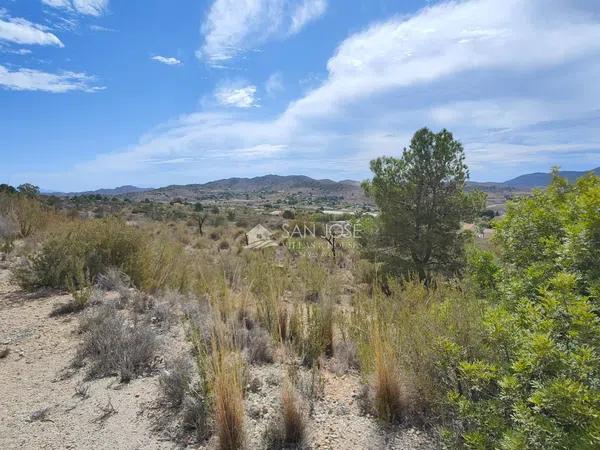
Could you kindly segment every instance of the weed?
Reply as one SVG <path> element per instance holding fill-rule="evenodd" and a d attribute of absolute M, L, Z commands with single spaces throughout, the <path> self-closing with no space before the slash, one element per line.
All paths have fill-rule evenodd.
<path fill-rule="evenodd" d="M 95 309 L 82 320 L 81 328 L 84 332 L 82 344 L 78 350 L 75 362 L 80 363 L 87 358 L 91 363 L 88 373 L 89 378 L 99 378 L 119 374 L 121 382 L 127 382 L 132 378 L 143 373 L 146 368 L 150 366 L 153 357 L 158 345 L 156 338 L 152 330 L 141 324 L 133 327 L 129 326 L 113 307 L 106 304 Z"/>
<path fill-rule="evenodd" d="M 190 364 L 185 356 L 180 356 L 167 363 L 164 371 L 162 371 L 159 377 L 159 385 L 163 399 L 170 407 L 175 408 L 181 406 L 191 383 L 192 369 Z"/>

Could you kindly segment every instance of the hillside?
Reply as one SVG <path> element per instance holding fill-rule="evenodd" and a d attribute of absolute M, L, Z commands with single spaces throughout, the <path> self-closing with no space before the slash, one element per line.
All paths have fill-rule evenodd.
<path fill-rule="evenodd" d="M 262 202 L 276 203 L 283 202 L 290 204 L 302 203 L 323 206 L 344 206 L 369 204 L 358 181 L 346 180 L 337 182 L 329 179 L 314 179 L 307 176 L 297 175 L 286 176 L 272 175 L 266 175 L 252 178 L 231 178 L 213 181 L 203 184 L 173 185 L 151 190 L 124 194 L 125 197 L 137 200 L 148 199 L 158 201 L 167 201 L 177 199 L 188 201 L 217 201 L 240 202 L 247 204 Z"/>
<path fill-rule="evenodd" d="M 534 173 L 526 174 L 519 176 L 507 181 L 503 182 L 502 185 L 517 188 L 526 188 L 545 187 L 549 185 L 551 180 L 551 173 L 536 172 Z M 590 172 L 600 175 L 600 167 L 598 167 L 589 171 L 561 171 L 560 175 L 572 182 L 585 175 Z"/>
<path fill-rule="evenodd" d="M 65 194 L 69 196 L 88 195 L 119 196 L 136 200 L 171 201 L 178 199 L 189 201 L 214 201 L 241 202 L 245 204 L 260 202 L 279 202 L 311 204 L 322 206 L 352 206 L 369 204 L 359 181 L 351 180 L 334 181 L 329 179 L 315 179 L 302 175 L 283 176 L 270 174 L 251 178 L 242 178 L 236 177 L 211 181 L 203 184 L 171 185 L 156 189 L 139 187 L 128 185 L 115 188 Z M 528 191 L 534 188 L 547 186 L 551 180 L 551 173 L 536 172 L 522 175 L 503 182 L 468 182 L 468 186 L 490 192 L 501 193 L 516 191 Z M 559 174 L 572 182 L 584 175 L 589 171 L 564 171 Z M 590 171 L 600 175 L 600 167 Z"/>

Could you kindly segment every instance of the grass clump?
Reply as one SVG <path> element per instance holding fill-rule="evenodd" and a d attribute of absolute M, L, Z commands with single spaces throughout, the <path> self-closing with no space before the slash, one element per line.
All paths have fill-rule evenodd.
<path fill-rule="evenodd" d="M 304 415 L 302 411 L 298 397 L 291 383 L 287 380 L 283 385 L 282 390 L 280 415 L 275 417 L 268 425 L 263 436 L 264 447 L 269 450 L 292 449 L 297 449 L 302 448 L 305 443 L 306 437 L 306 423 Z"/>
<path fill-rule="evenodd" d="M 114 307 L 107 305 L 102 305 L 85 316 L 81 324 L 83 339 L 76 356 L 76 363 L 80 364 L 89 360 L 88 378 L 97 378 L 118 375 L 121 382 L 127 382 L 136 376 L 143 374 L 151 365 L 153 358 L 158 346 L 158 342 L 154 333 L 151 329 L 140 323 L 132 327 L 127 323 Z"/>
<path fill-rule="evenodd" d="M 159 376 L 159 385 L 162 399 L 171 407 L 174 408 L 180 407 L 184 400 L 186 393 L 189 389 L 192 378 L 192 367 L 186 357 L 178 357 L 167 363 L 165 369 Z"/>

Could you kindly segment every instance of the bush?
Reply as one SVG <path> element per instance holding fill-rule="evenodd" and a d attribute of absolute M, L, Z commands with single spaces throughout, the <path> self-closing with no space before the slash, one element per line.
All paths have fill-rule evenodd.
<path fill-rule="evenodd" d="M 185 396 L 190 386 L 192 374 L 192 367 L 186 357 L 182 356 L 167 363 L 165 370 L 159 375 L 159 385 L 161 392 L 161 396 L 170 407 L 176 408 L 182 405 Z"/>
<path fill-rule="evenodd" d="M 255 327 L 249 331 L 247 346 L 248 360 L 251 363 L 256 363 L 261 364 L 273 362 L 273 351 L 271 337 L 263 328 Z"/>
<path fill-rule="evenodd" d="M 486 335 L 482 343 L 479 357 L 462 351 L 446 371 L 453 374 L 454 386 L 448 394 L 451 412 L 445 434 L 451 447 L 520 449 L 527 448 L 562 449 L 575 448 L 588 449 L 600 447 L 600 361 L 597 356 L 600 345 L 600 319 L 598 315 L 599 276 L 598 256 L 600 229 L 600 178 L 589 174 L 571 185 L 555 174 L 549 188 L 509 203 L 506 216 L 498 223 L 497 241 L 501 245 L 502 267 L 490 278 L 489 263 L 474 266 L 486 268 L 474 273 L 485 276 L 473 276 L 480 293 L 487 296 L 483 329 Z"/>
<path fill-rule="evenodd" d="M 134 377 L 142 374 L 151 364 L 158 345 L 157 339 L 151 329 L 141 324 L 131 327 L 126 322 L 112 306 L 104 305 L 95 309 L 83 318 L 81 325 L 83 333 L 83 340 L 77 352 L 76 363 L 81 364 L 85 359 L 91 363 L 88 372 L 88 378 L 100 378 L 119 374 L 121 382 L 127 382 Z"/>
<path fill-rule="evenodd" d="M 193 431 L 199 441 L 206 439 L 209 435 L 211 431 L 210 414 L 210 404 L 200 388 L 197 386 L 192 386 L 186 393 L 183 399 L 181 407 L 182 415 L 182 425 L 185 430 Z"/>
<path fill-rule="evenodd" d="M 415 423 L 444 421 L 447 413 L 447 393 L 455 387 L 457 367 L 462 357 L 483 357 L 488 350 L 483 344 L 485 334 L 483 329 L 484 309 L 482 303 L 459 286 L 439 281 L 428 287 L 416 280 L 406 281 L 402 286 L 390 278 L 387 294 L 376 286 L 371 295 L 368 290 L 361 291 L 354 297 L 354 308 L 349 325 L 349 335 L 356 344 L 363 378 L 374 380 L 375 406 L 383 420 L 395 421 L 400 420 Z"/>
<path fill-rule="evenodd" d="M 60 225 L 43 244 L 39 253 L 30 258 L 29 264 L 18 269 L 15 274 L 18 280 L 22 286 L 29 289 L 42 287 L 67 288 L 71 285 L 77 289 L 81 287 L 79 274 L 83 272 L 92 280 L 110 267 L 118 267 L 126 272 L 136 272 L 136 258 L 140 253 L 146 240 L 138 230 L 116 219 L 104 219 L 81 222 L 67 222 Z"/>

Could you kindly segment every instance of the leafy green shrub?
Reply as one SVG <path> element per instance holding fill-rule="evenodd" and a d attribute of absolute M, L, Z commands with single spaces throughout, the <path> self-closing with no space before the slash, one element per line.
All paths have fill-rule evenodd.
<path fill-rule="evenodd" d="M 598 316 L 600 229 L 600 178 L 591 174 L 570 185 L 555 174 L 550 188 L 510 203 L 505 217 L 499 222 L 497 240 L 501 247 L 503 267 L 490 278 L 490 270 L 476 271 L 480 276 L 473 277 L 481 293 L 490 300 L 485 311 L 482 357 L 460 358 L 455 375 L 455 387 L 448 392 L 452 413 L 447 424 L 446 435 L 452 447 L 520 449 L 525 448 L 562 449 L 591 449 L 600 447 L 600 321 Z M 473 267 L 489 268 L 488 262 Z M 488 284 L 492 278 L 495 286 Z"/>
<path fill-rule="evenodd" d="M 140 231 L 116 219 L 65 222 L 55 229 L 43 244 L 41 250 L 29 259 L 29 264 L 16 270 L 16 276 L 21 285 L 26 288 L 35 288 L 44 287 L 81 289 L 82 285 L 81 272 L 85 273 L 91 280 L 111 266 L 118 267 L 128 273 L 135 273 L 136 258 L 141 251 L 146 240 Z"/>
<path fill-rule="evenodd" d="M 533 299 L 523 298 L 510 309 L 503 306 L 486 320 L 490 347 L 499 350 L 494 358 L 460 364 L 458 381 L 460 388 L 452 391 L 450 397 L 458 416 L 456 428 L 460 430 L 454 443 L 476 448 L 542 448 L 546 449 L 597 448 L 600 444 L 600 392 L 598 385 L 600 378 L 600 361 L 596 355 L 600 344 L 600 321 L 588 297 L 577 295 L 576 279 L 572 274 L 559 273 Z"/>

